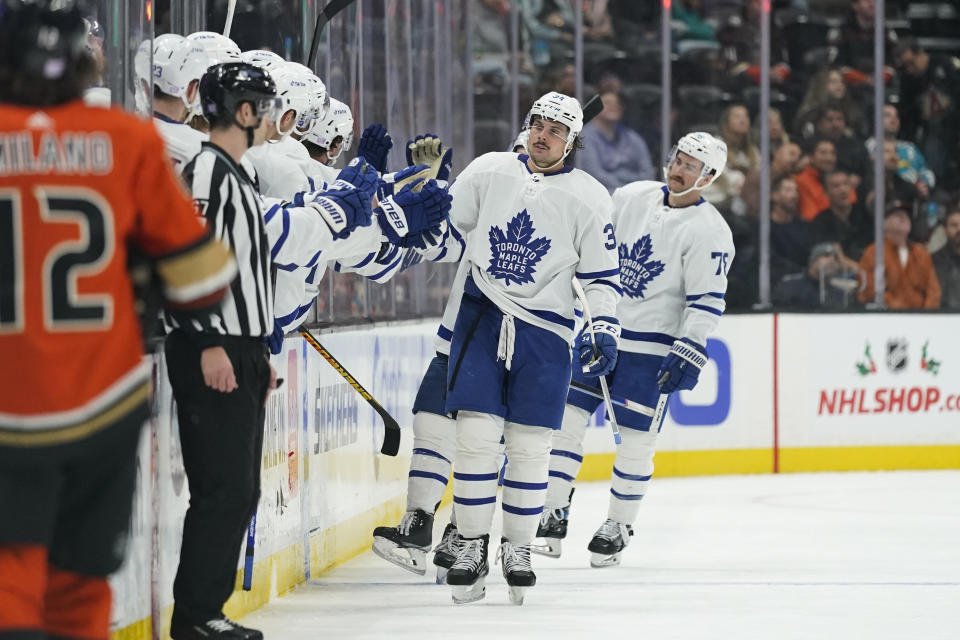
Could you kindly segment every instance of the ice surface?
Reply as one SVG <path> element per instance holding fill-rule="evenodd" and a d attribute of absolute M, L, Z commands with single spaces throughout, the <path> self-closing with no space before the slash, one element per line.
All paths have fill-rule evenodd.
<path fill-rule="evenodd" d="M 533 556 L 539 585 L 529 590 L 523 607 L 509 605 L 507 588 L 498 567 L 491 566 L 486 600 L 470 605 L 453 605 L 448 585 L 433 585 L 431 572 L 423 579 L 389 564 L 369 552 L 325 574 L 245 618 L 243 624 L 262 629 L 269 640 L 332 638 L 424 639 L 587 638 L 594 640 L 731 639 L 960 639 L 960 471 L 828 473 L 654 479 L 635 528 L 636 533 L 620 567 L 591 570 L 586 543 L 605 517 L 609 494 L 607 483 L 580 483 L 571 510 L 570 530 L 560 560 Z M 435 540 L 439 539 L 449 511 L 442 509 L 436 520 Z"/>

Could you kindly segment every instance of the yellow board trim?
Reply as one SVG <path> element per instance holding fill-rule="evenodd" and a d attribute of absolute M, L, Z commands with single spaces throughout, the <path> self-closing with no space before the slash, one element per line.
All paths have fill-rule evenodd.
<path fill-rule="evenodd" d="M 956 469 L 960 468 L 960 445 L 932 445 L 930 446 L 879 446 L 788 448 L 780 451 L 780 468 L 781 472 L 880 470 L 911 470 Z"/>
<path fill-rule="evenodd" d="M 779 450 L 779 470 L 783 472 L 937 469 L 960 469 L 960 445 L 938 446 L 891 446 L 788 448 Z M 314 576 L 350 560 L 371 547 L 373 527 L 400 522 L 406 498 L 398 496 L 310 537 L 311 571 Z M 663 451 L 656 454 L 655 463 L 657 477 L 759 473 L 772 473 L 774 466 L 773 449 L 732 449 L 728 450 Z M 238 570 L 235 591 L 225 606 L 225 612 L 231 618 L 241 618 L 303 582 L 303 544 L 295 544 L 255 563 L 253 589 L 249 592 L 241 591 L 242 572 Z M 586 454 L 577 481 L 610 481 L 615 454 Z M 111 640 L 151 640 L 152 620 L 148 617 L 112 633 Z M 172 606 L 164 610 L 161 639 L 169 640 L 169 622 Z M 442 503 L 448 504 L 452 497 L 452 483 L 448 483 Z"/>

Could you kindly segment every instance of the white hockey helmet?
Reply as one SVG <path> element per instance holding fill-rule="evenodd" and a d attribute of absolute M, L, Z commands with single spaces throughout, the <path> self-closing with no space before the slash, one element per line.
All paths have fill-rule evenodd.
<path fill-rule="evenodd" d="M 529 137 L 529 130 L 527 129 L 522 130 L 514 141 L 510 148 L 510 152 L 514 150 L 519 146 L 526 150 Z"/>
<path fill-rule="evenodd" d="M 271 51 L 260 49 L 243 51 L 240 56 L 241 60 L 265 70 L 272 71 L 273 69 L 286 63 L 285 59 L 279 55 Z"/>
<path fill-rule="evenodd" d="M 311 130 L 317 122 L 325 118 L 330 106 L 330 97 L 323 82 L 308 66 L 295 62 L 286 62 L 285 67 L 299 73 L 304 80 L 309 84 L 310 89 L 308 93 L 309 101 L 309 106 L 307 111 L 298 117 L 295 130 L 299 135 L 303 136 Z"/>
<path fill-rule="evenodd" d="M 328 163 L 333 164 L 337 159 L 342 151 L 352 146 L 354 121 L 350 108 L 345 104 L 335 99 L 331 99 L 329 109 L 323 120 L 319 121 L 303 139 L 307 141 L 329 150 L 331 145 L 337 136 L 342 136 L 343 140 L 342 144 L 336 155 L 332 156 L 328 155 Z"/>
<path fill-rule="evenodd" d="M 294 124 L 285 131 L 280 129 L 280 120 L 278 119 L 275 124 L 278 133 L 285 137 L 292 133 L 297 123 L 303 118 L 311 118 L 311 96 L 314 88 L 308 77 L 303 74 L 301 70 L 284 65 L 276 65 L 269 73 L 276 84 L 277 95 L 282 101 L 282 115 L 292 109 L 295 113 Z"/>
<path fill-rule="evenodd" d="M 569 129 L 566 141 L 567 145 L 572 144 L 583 129 L 583 114 L 581 106 L 575 98 L 556 92 L 550 92 L 536 100 L 531 108 L 525 121 L 525 128 L 528 127 L 534 116 L 553 121 L 566 125 Z"/>
<path fill-rule="evenodd" d="M 208 56 L 210 66 L 222 63 L 241 61 L 241 52 L 239 46 L 231 39 L 219 33 L 207 31 L 200 31 L 188 35 L 187 39 L 199 45 L 204 49 Z"/>
<path fill-rule="evenodd" d="M 164 34 L 154 38 L 151 78 L 148 83 L 163 93 L 175 97 L 179 97 L 188 110 L 194 109 L 199 104 L 199 91 L 191 104 L 187 99 L 187 91 L 191 82 L 199 80 L 210 65 L 207 53 L 200 45 L 176 34 Z"/>
<path fill-rule="evenodd" d="M 702 167 L 700 175 L 691 187 L 679 193 L 670 192 L 674 195 L 684 195 L 695 189 L 704 189 L 713 184 L 723 171 L 727 160 L 727 147 L 724 141 L 705 132 L 692 132 L 683 136 L 670 151 L 663 168 L 665 180 L 669 183 L 669 169 L 678 153 L 682 152 L 691 157 L 702 162 Z M 703 184 L 698 184 L 704 179 L 708 181 Z"/>

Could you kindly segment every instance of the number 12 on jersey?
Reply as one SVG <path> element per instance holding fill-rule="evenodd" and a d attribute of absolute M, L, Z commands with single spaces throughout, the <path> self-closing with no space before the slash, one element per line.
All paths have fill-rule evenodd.
<path fill-rule="evenodd" d="M 728 259 L 729 253 L 716 251 L 711 253 L 711 259 L 715 259 L 718 260 L 716 275 L 726 275 L 728 270 Z"/>

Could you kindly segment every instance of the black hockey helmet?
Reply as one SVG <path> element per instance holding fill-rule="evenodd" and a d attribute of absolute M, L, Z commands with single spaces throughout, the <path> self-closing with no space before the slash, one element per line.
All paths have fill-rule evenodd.
<path fill-rule="evenodd" d="M 215 65 L 209 68 L 200 80 L 199 91 L 202 113 L 212 127 L 235 123 L 237 107 L 246 102 L 251 103 L 255 114 L 260 118 L 267 116 L 277 117 L 276 110 L 280 109 L 280 99 L 276 96 L 277 90 L 274 81 L 266 71 L 246 62 L 228 62 Z"/>
<path fill-rule="evenodd" d="M 87 25 L 84 19 L 84 3 L 80 0 L 0 0 L 0 66 L 24 76 L 28 76 L 41 81 L 59 80 L 74 69 L 78 60 L 85 54 L 87 33 Z"/>

